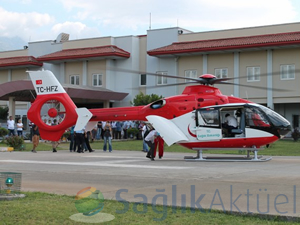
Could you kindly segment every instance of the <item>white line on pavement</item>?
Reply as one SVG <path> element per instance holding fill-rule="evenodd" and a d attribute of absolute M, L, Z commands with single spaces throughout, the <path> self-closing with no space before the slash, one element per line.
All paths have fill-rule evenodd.
<path fill-rule="evenodd" d="M 58 165 L 79 165 L 90 166 L 109 167 L 136 168 L 155 169 L 190 169 L 193 167 L 183 167 L 165 166 L 145 165 L 119 164 L 106 163 L 100 162 L 61 162 L 55 161 L 57 162 L 49 161 L 42 161 L 24 160 L 0 160 L 0 162 L 22 163 L 33 164 L 39 164 Z M 150 162 L 150 161 L 147 163 L 156 163 L 154 162 Z"/>

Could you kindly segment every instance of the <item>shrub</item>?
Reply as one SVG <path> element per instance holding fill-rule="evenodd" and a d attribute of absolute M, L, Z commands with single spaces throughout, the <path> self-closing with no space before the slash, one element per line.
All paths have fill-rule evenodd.
<path fill-rule="evenodd" d="M 61 140 L 63 141 L 67 141 L 71 139 L 70 137 L 70 133 L 71 132 L 67 131 L 62 135 Z"/>
<path fill-rule="evenodd" d="M 3 137 L 7 135 L 8 135 L 9 132 L 8 129 L 1 127 L 0 128 L 0 136 L 2 139 L 2 143 L 4 141 Z"/>
<path fill-rule="evenodd" d="M 5 141 L 7 145 L 14 148 L 15 149 L 19 150 L 23 150 L 25 149 L 24 146 L 24 141 L 22 137 L 16 136 L 10 136 L 6 138 Z"/>
<path fill-rule="evenodd" d="M 132 134 L 133 137 L 137 135 L 139 132 L 140 131 L 136 128 L 129 128 L 127 131 L 128 136 L 131 136 Z"/>
<path fill-rule="evenodd" d="M 299 128 L 295 128 L 291 135 L 293 136 L 291 137 L 295 140 L 293 141 L 297 141 L 300 137 L 300 133 L 298 129 Z"/>

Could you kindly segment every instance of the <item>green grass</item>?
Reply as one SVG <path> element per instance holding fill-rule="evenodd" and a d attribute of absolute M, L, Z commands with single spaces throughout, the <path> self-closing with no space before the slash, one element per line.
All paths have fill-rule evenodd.
<path fill-rule="evenodd" d="M 193 214 L 189 208 L 185 208 L 183 212 L 181 208 L 176 208 L 173 212 L 171 207 L 161 206 L 144 205 L 135 203 L 130 203 L 128 209 L 125 208 L 123 203 L 121 202 L 109 200 L 104 200 L 104 207 L 101 213 L 107 213 L 115 216 L 115 219 L 105 224 L 170 224 L 179 225 L 184 224 L 188 225 L 193 224 L 241 224 L 245 225 L 262 224 L 296 224 L 296 222 L 291 222 L 283 221 L 284 218 L 278 217 L 263 217 L 260 215 L 237 215 L 214 210 L 203 212 L 196 210 Z M 26 197 L 9 201 L 1 201 L 0 208 L 1 215 L 0 224 L 5 225 L 25 225 L 29 224 L 50 225 L 63 224 L 61 225 L 76 224 L 85 224 L 68 219 L 70 216 L 78 213 L 75 206 L 75 196 L 58 195 L 36 192 L 26 192 Z M 121 214 L 116 212 L 124 209 L 124 213 Z"/>
<path fill-rule="evenodd" d="M 295 142 L 289 139 L 283 139 L 271 144 L 269 148 L 266 148 L 258 153 L 259 155 L 278 156 L 300 156 L 300 142 Z M 113 150 L 142 151 L 142 140 L 123 140 L 121 141 L 117 140 L 113 140 L 112 144 Z M 176 144 L 169 147 L 165 144 L 165 152 L 172 152 L 195 153 L 195 151 L 190 150 Z M 220 154 L 246 154 L 246 151 L 228 150 L 210 150 L 203 153 Z M 37 151 L 52 151 L 51 143 L 46 143 L 42 140 L 37 148 Z M 100 151 L 103 147 L 103 141 L 94 141 L 96 142 L 90 143 L 92 148 Z M 59 145 L 58 150 L 69 150 L 69 143 L 63 142 Z M 26 151 L 30 151 L 32 148 L 32 143 L 25 143 L 25 147 Z M 1 142 L 0 147 L 6 147 L 6 145 Z"/>

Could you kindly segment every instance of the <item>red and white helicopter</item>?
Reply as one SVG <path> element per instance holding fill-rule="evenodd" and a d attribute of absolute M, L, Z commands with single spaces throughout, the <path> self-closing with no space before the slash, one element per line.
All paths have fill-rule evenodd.
<path fill-rule="evenodd" d="M 208 74 L 203 75 L 198 78 L 184 78 L 200 84 L 198 85 L 192 85 L 185 88 L 182 94 L 161 99 L 145 106 L 110 108 L 89 109 L 83 108 L 77 108 L 62 86 L 51 71 L 44 70 L 42 71 L 29 71 L 30 77 L 33 83 L 37 96 L 28 112 L 28 118 L 39 127 L 41 137 L 45 139 L 55 141 L 59 140 L 66 129 L 76 124 L 75 130 L 83 128 L 90 129 L 99 121 L 122 121 L 131 120 L 148 121 L 160 134 L 163 139 L 169 146 L 175 143 L 190 149 L 197 151 L 197 157 L 187 158 L 193 160 L 209 160 L 206 158 L 202 157 L 202 150 L 217 149 L 227 149 L 248 150 L 247 161 L 257 161 L 268 160 L 272 158 L 263 159 L 257 156 L 257 151 L 285 136 L 291 129 L 290 122 L 277 113 L 268 108 L 237 97 L 223 95 L 220 90 L 212 85 L 216 83 L 222 83 L 225 79 L 217 79 L 214 75 Z M 229 114 L 236 117 L 238 126 L 228 134 L 224 128 L 225 114 Z M 45 123 L 41 115 L 46 105 L 49 109 L 47 111 L 48 117 L 55 118 L 59 115 L 62 120 L 57 126 L 50 126 Z M 250 151 L 254 151 L 254 157 L 250 157 Z M 180 78 L 176 76 L 169 76 L 167 77 Z"/>

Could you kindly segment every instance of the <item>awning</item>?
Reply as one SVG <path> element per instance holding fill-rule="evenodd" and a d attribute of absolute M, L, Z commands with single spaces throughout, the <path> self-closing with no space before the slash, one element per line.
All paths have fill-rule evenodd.
<path fill-rule="evenodd" d="M 16 57 L 12 57 L 4 58 L 0 58 L 0 68 L 21 67 L 39 67 L 43 66 L 43 63 L 38 61 L 35 57 L 31 56 L 20 56 Z"/>
<path fill-rule="evenodd" d="M 71 98 L 82 99 L 90 99 L 102 101 L 113 100 L 119 101 L 124 99 L 128 94 L 128 93 L 119 92 L 115 92 L 108 89 L 102 88 L 95 88 L 83 86 L 67 85 L 62 85 Z M 33 101 L 36 95 L 34 88 L 30 80 L 20 80 L 16 81 L 13 81 L 0 84 L 0 100 L 7 100 L 11 97 L 15 97 L 15 101 Z"/>
<path fill-rule="evenodd" d="M 59 62 L 63 61 L 80 60 L 93 59 L 110 58 L 114 59 L 123 58 L 128 58 L 130 57 L 130 53 L 116 46 L 112 45 L 108 45 L 106 46 L 101 46 L 85 48 L 64 49 L 64 50 L 45 55 L 38 57 L 38 61 L 45 62 Z"/>

